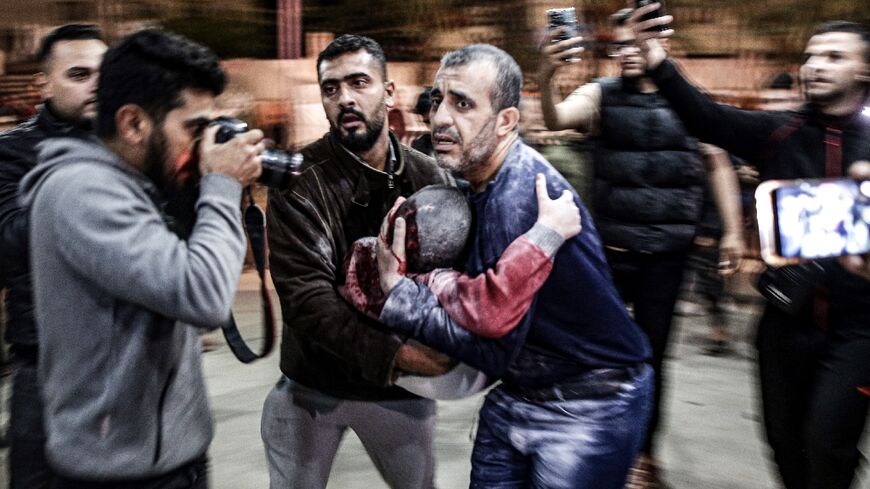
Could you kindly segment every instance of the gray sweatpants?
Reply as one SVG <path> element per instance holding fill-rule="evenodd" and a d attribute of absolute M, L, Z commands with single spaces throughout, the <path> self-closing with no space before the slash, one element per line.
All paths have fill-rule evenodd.
<path fill-rule="evenodd" d="M 326 487 L 331 467 L 341 440 L 348 427 L 356 433 L 379 472 L 392 489 L 434 489 L 434 463 L 433 442 L 436 411 L 435 401 L 424 399 L 385 401 L 354 401 L 335 398 L 282 377 L 266 398 L 261 423 L 261 435 L 264 443 L 270 478 L 270 489 L 321 489 Z"/>

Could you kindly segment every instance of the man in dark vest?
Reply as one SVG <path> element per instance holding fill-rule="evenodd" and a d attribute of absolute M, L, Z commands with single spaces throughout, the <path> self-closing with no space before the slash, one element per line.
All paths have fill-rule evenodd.
<path fill-rule="evenodd" d="M 620 63 L 621 76 L 597 79 L 580 87 L 559 104 L 554 103 L 550 80 L 558 67 L 576 62 L 584 48 L 578 46 L 579 38 L 548 44 L 543 50 L 539 75 L 543 113 L 546 125 L 550 130 L 575 129 L 597 138 L 593 203 L 595 218 L 616 283 L 624 300 L 632 305 L 635 320 L 650 338 L 656 375 L 655 401 L 644 447 L 631 476 L 640 487 L 658 487 L 659 482 L 653 452 L 653 443 L 660 416 L 663 382 L 662 365 L 670 334 L 674 306 L 679 292 L 688 253 L 691 247 L 702 212 L 705 167 L 709 173 L 711 186 L 722 218 L 724 230 L 720 245 L 720 265 L 724 272 L 733 272 L 737 267 L 743 248 L 737 180 L 726 154 L 717 148 L 700 146 L 688 133 L 650 79 L 645 76 L 645 65 L 633 43 L 634 35 L 623 24 L 632 11 L 626 8 L 614 15 L 615 37 L 609 51 Z"/>

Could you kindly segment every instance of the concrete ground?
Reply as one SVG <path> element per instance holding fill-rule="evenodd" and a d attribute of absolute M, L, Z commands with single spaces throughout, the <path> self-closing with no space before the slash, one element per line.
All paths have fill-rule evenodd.
<path fill-rule="evenodd" d="M 737 337 L 736 354 L 713 358 L 702 353 L 707 324 L 705 316 L 686 316 L 677 318 L 677 332 L 667 372 L 671 381 L 660 444 L 660 453 L 667 481 L 673 489 L 774 489 L 778 487 L 772 471 L 759 420 L 751 339 L 758 306 L 750 302 L 737 305 L 731 315 L 731 324 Z M 262 403 L 279 375 L 277 354 L 248 366 L 239 363 L 225 345 L 204 355 L 204 367 L 216 423 L 216 436 L 210 448 L 213 489 L 268 488 L 268 480 L 259 428 Z M 442 489 L 467 488 L 474 417 L 483 399 L 479 396 L 440 404 L 436 442 L 437 486 Z M 375 489 L 386 488 L 355 436 L 348 432 L 333 466 L 329 489 Z M 245 274 L 235 309 L 243 334 L 255 342 L 259 333 L 259 303 L 254 276 Z M 867 468 L 855 488 L 870 487 Z M 5 470 L 0 475 L 0 487 L 6 487 Z M 864 453 L 870 453 L 870 447 L 866 442 Z"/>

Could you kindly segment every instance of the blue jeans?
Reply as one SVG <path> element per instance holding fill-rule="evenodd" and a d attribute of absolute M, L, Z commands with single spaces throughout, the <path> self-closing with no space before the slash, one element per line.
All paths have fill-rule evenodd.
<path fill-rule="evenodd" d="M 472 457 L 471 488 L 622 489 L 627 473 L 641 447 L 649 418 L 653 393 L 653 370 L 645 364 L 626 380 L 615 385 L 604 385 L 610 381 L 596 378 L 601 374 L 613 370 L 596 370 L 584 375 L 580 382 L 592 392 L 609 391 L 607 395 L 590 395 L 586 397 L 563 396 L 554 388 L 554 400 L 532 402 L 503 385 L 490 392 L 482 409 Z"/>

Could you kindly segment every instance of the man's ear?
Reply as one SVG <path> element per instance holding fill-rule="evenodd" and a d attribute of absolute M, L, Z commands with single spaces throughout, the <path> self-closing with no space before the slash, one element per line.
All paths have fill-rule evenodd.
<path fill-rule="evenodd" d="M 386 92 L 385 103 L 388 109 L 394 108 L 396 104 L 395 101 L 395 84 L 393 80 L 389 80 L 384 83 L 385 90 Z"/>
<path fill-rule="evenodd" d="M 33 75 L 33 83 L 40 93 L 42 101 L 50 99 L 53 95 L 50 84 L 49 84 L 47 75 L 41 71 Z"/>
<path fill-rule="evenodd" d="M 136 146 L 141 144 L 149 139 L 153 126 L 152 118 L 139 106 L 135 104 L 126 104 L 118 109 L 115 114 L 115 119 L 117 136 L 129 145 Z"/>
<path fill-rule="evenodd" d="M 520 120 L 520 113 L 517 107 L 510 107 L 501 110 L 497 116 L 496 135 L 500 137 L 503 137 L 515 130 Z"/>

